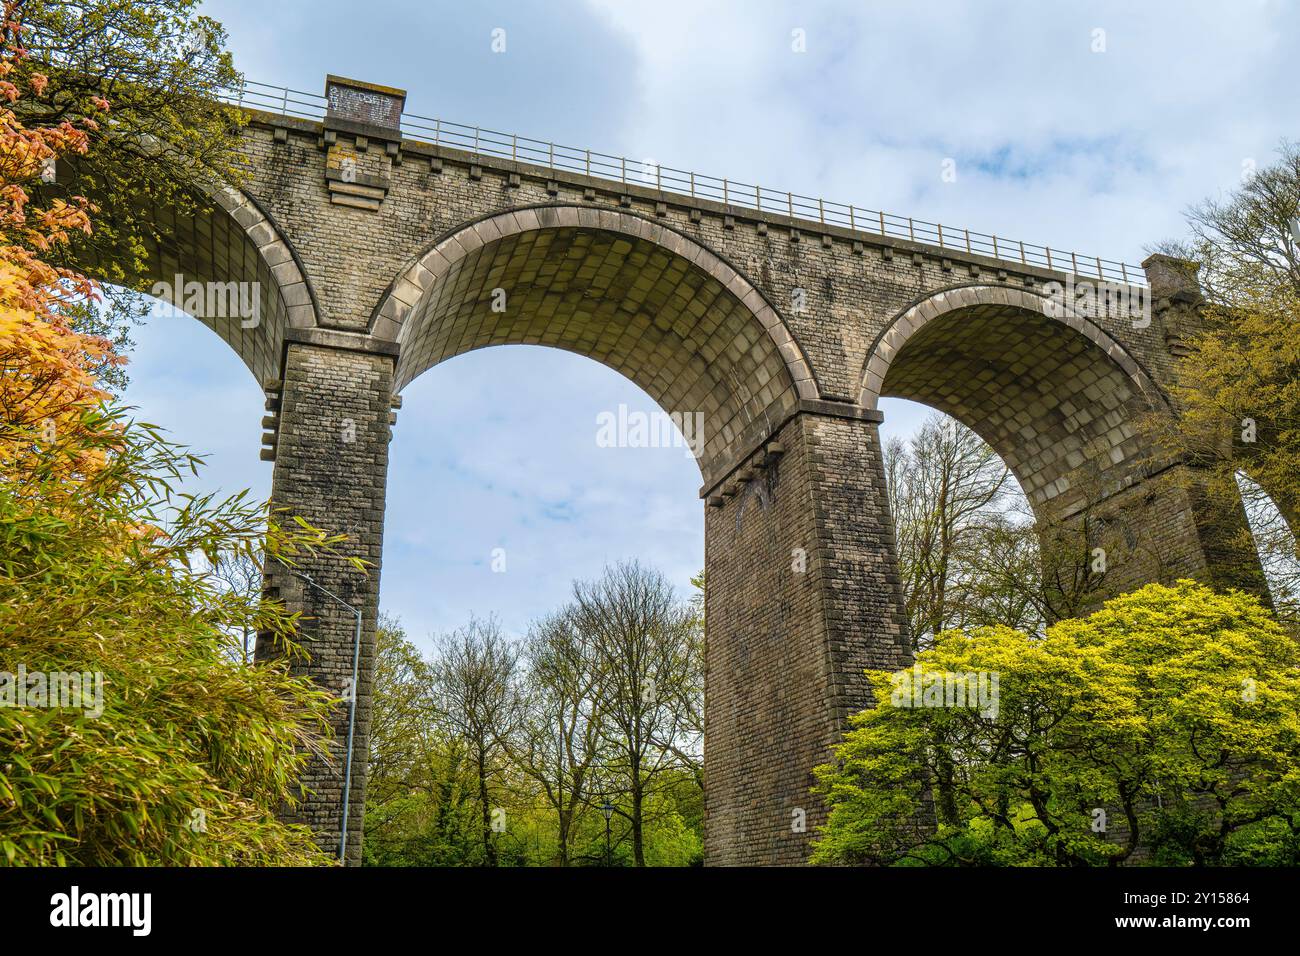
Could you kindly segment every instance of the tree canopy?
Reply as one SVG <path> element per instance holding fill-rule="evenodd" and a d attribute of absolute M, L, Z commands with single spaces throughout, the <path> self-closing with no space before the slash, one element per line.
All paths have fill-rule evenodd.
<path fill-rule="evenodd" d="M 818 787 L 831 809 L 815 854 L 816 862 L 909 865 L 1111 865 L 1131 860 L 1204 865 L 1244 863 L 1295 864 L 1300 858 L 1300 658 L 1295 640 L 1253 596 L 1217 593 L 1189 580 L 1173 586 L 1151 585 L 1116 598 L 1086 618 L 1058 622 L 1041 639 L 1006 627 L 943 632 L 909 672 L 871 674 L 877 704 L 854 717 L 834 761 L 817 768 Z"/>

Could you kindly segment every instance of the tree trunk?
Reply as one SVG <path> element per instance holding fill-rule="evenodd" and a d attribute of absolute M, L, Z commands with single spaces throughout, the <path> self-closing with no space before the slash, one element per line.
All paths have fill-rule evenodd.
<path fill-rule="evenodd" d="M 567 810 L 563 808 L 563 802 L 561 797 L 561 808 L 558 815 L 559 863 L 561 867 L 569 867 L 569 832 L 573 809 L 571 804 Z"/>
<path fill-rule="evenodd" d="M 632 839 L 633 843 L 634 865 L 638 867 L 645 867 L 643 840 L 643 831 L 642 808 L 643 797 L 638 765 L 634 765 L 632 781 L 631 806 Z"/>
<path fill-rule="evenodd" d="M 491 811 L 486 780 L 486 771 L 485 762 L 480 752 L 480 756 L 477 762 L 478 772 L 479 795 L 482 813 L 482 833 L 483 843 L 487 865 L 493 867 L 497 866 L 497 856 L 491 836 Z"/>

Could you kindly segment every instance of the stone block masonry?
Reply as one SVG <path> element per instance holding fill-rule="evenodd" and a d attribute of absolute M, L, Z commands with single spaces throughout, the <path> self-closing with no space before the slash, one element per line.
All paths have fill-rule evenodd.
<path fill-rule="evenodd" d="M 1226 536 L 1244 517 L 1205 511 L 1191 482 L 1168 484 L 1181 466 L 1144 447 L 1142 417 L 1178 414 L 1168 397 L 1175 356 L 1198 321 L 1193 268 L 1159 255 L 1146 263 L 1155 303 L 1151 321 L 1055 306 L 1046 292 L 1071 277 L 1058 271 L 665 192 L 401 138 L 402 90 L 331 77 L 328 115 L 320 122 L 255 112 L 242 138 L 250 176 L 242 189 L 216 189 L 209 214 L 181 223 L 161 209 L 147 283 L 181 272 L 201 280 L 256 283 L 263 320 L 255 328 L 209 320 L 260 380 L 275 380 L 265 455 L 274 460 L 273 507 L 349 537 L 344 550 L 371 562 L 364 576 L 330 555 L 313 557 L 300 568 L 317 586 L 273 568 L 266 585 L 302 615 L 303 670 L 334 694 L 345 694 L 352 670 L 353 616 L 320 588 L 364 612 L 347 861 L 360 861 L 388 448 L 398 392 L 414 378 L 471 349 L 506 343 L 549 345 L 589 356 L 633 379 L 669 412 L 703 416 L 705 436 L 700 462 L 706 531 L 706 858 L 710 864 L 794 864 L 804 861 L 825 812 L 809 792 L 812 767 L 826 759 L 849 714 L 870 704 L 865 668 L 903 668 L 910 659 L 878 431 L 880 396 L 912 398 L 951 413 L 981 434 L 1008 462 L 1043 522 L 1071 520 L 1097 500 L 1112 511 L 1150 509 L 1143 555 L 1115 573 L 1127 588 L 1170 572 L 1214 578 Z M 310 767 L 306 802 L 286 815 L 314 827 L 324 848 L 338 850 L 348 710 L 340 707 L 333 758 Z"/>
<path fill-rule="evenodd" d="M 803 861 L 826 813 L 821 801 L 810 793 L 813 766 L 828 759 L 849 715 L 872 704 L 864 670 L 903 668 L 912 658 L 901 600 L 876 422 L 802 413 L 777 432 L 782 455 L 738 485 L 721 506 L 708 508 L 706 528 L 706 595 L 705 808 L 707 864 L 795 864 Z"/>
<path fill-rule="evenodd" d="M 336 554 L 307 555 L 294 569 L 272 566 L 265 584 L 302 615 L 299 639 L 311 658 L 296 669 L 309 674 L 324 688 L 342 699 L 355 690 L 357 709 L 348 829 L 347 862 L 360 863 L 379 586 L 394 356 L 335 346 L 292 341 L 287 345 L 279 412 L 272 499 L 280 522 L 298 515 L 320 529 L 349 535 Z M 308 793 L 302 806 L 286 813 L 287 819 L 312 825 L 323 847 L 337 852 L 340 842 L 349 709 L 343 704 L 334 711 L 332 759 L 313 761 L 302 782 Z M 359 680 L 352 688 L 355 618 L 339 600 L 363 611 Z M 369 563 L 368 573 L 361 573 L 341 559 L 345 556 L 359 557 Z M 263 644 L 258 651 L 263 657 L 272 650 Z"/>

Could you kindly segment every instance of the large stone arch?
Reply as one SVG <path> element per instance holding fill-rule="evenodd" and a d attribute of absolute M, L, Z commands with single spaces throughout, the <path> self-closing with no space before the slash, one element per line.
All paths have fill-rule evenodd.
<path fill-rule="evenodd" d="M 497 213 L 458 228 L 423 251 L 391 285 L 372 316 L 369 330 L 376 338 L 401 344 L 393 389 L 399 390 L 428 368 L 465 351 L 502 343 L 547 345 L 584 354 L 616 370 L 641 386 L 668 412 L 703 413 L 705 430 L 701 467 L 706 476 L 720 470 L 737 451 L 768 434 L 804 400 L 819 396 L 809 363 L 780 316 L 756 287 L 718 255 L 686 236 L 641 216 L 613 210 L 552 204 Z M 503 312 L 493 310 L 493 291 L 503 291 Z"/>
<path fill-rule="evenodd" d="M 161 291 L 160 297 L 208 326 L 238 354 L 260 384 L 279 377 L 286 330 L 317 327 L 319 310 L 310 280 L 289 239 L 257 201 L 241 190 L 225 183 L 204 185 L 204 206 L 196 215 L 177 215 L 172 208 L 158 207 L 148 215 L 156 235 L 146 248 L 145 267 L 137 274 L 127 274 L 126 279 L 131 286 L 146 292 Z M 221 302 L 230 283 L 242 284 L 247 301 L 257 303 L 255 316 L 232 314 L 197 314 L 186 306 L 185 286 L 193 281 L 213 290 L 212 301 Z M 91 263 L 84 270 L 99 279 L 109 274 L 102 263 Z"/>
<path fill-rule="evenodd" d="M 1044 530 L 1065 521 L 1086 529 L 1089 545 L 1103 546 L 1109 555 L 1109 575 L 1098 597 L 1153 581 L 1195 576 L 1219 584 L 1259 589 L 1258 563 L 1232 546 L 1226 529 L 1245 521 L 1239 509 L 1221 507 L 1205 494 L 1204 476 L 1151 440 L 1143 425 L 1151 416 L 1176 415 L 1174 406 L 1142 364 L 1097 322 L 1049 296 L 1000 286 L 971 285 L 944 290 L 917 301 L 892 319 L 877 338 L 864 365 L 859 398 L 864 407 L 874 408 L 881 397 L 907 398 L 938 409 L 969 426 L 994 448 L 1018 479 Z M 1149 324 L 1144 316 L 1111 319 L 1134 323 L 1138 331 Z"/>
<path fill-rule="evenodd" d="M 708 581 L 705 756 L 707 829 L 712 862 L 799 861 L 820 816 L 808 794 L 809 774 L 839 730 L 842 716 L 860 702 L 868 663 L 901 663 L 902 633 L 897 621 L 885 621 L 884 649 L 842 654 L 844 605 L 860 602 L 861 590 L 889 586 L 881 565 L 849 586 L 865 529 L 877 535 L 882 511 L 864 476 L 840 482 L 821 465 L 825 457 L 872 464 L 874 425 L 851 408 L 827 410 L 803 352 L 768 299 L 741 273 L 703 245 L 650 219 L 617 210 L 551 205 L 492 214 L 446 234 L 412 261 L 384 295 L 370 318 L 370 338 L 399 345 L 393 376 L 394 392 L 440 362 L 474 348 L 507 342 L 546 345 L 581 353 L 626 375 L 669 412 L 702 412 L 705 420 L 704 450 L 697 458 L 710 493 L 705 511 L 705 568 Z M 887 618 L 893 595 L 872 594 L 861 602 Z M 790 828 L 791 812 L 811 807 L 809 830 Z M 791 571 L 792 554 L 808 555 L 808 573 Z M 493 289 L 505 290 L 505 312 L 491 310 Z"/>
<path fill-rule="evenodd" d="M 1153 459 L 1140 434 L 1140 419 L 1151 412 L 1169 412 L 1168 401 L 1146 369 L 1114 338 L 1092 320 L 1047 297 L 1030 291 L 990 285 L 968 285 L 930 294 L 902 311 L 885 326 L 868 353 L 860 381 L 859 403 L 876 409 L 880 397 L 906 398 L 934 407 L 967 424 L 985 439 L 1011 467 L 1035 509 L 1061 518 L 1076 513 L 1084 505 L 1082 474 L 1089 472 L 1088 495 L 1113 495 L 1169 463 Z"/>

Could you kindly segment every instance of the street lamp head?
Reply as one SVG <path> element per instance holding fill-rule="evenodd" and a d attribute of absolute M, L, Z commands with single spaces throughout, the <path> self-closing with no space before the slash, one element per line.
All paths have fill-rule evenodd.
<path fill-rule="evenodd" d="M 611 819 L 614 809 L 614 808 L 607 800 L 600 808 L 607 822 Z"/>

